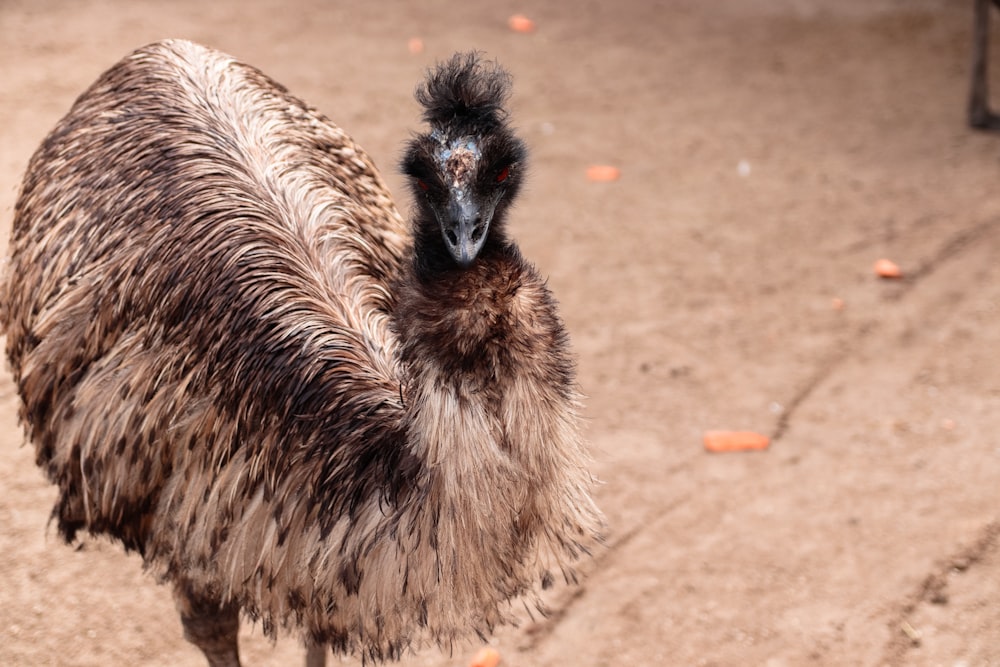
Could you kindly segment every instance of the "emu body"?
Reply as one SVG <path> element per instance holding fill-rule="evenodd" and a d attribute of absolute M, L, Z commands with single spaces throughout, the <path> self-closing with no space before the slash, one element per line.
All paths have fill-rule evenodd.
<path fill-rule="evenodd" d="M 187 41 L 165 41 L 138 50 L 107 71 L 80 97 L 32 158 L 16 205 L 7 274 L 0 303 L 10 365 L 22 400 L 21 418 L 41 466 L 60 492 L 52 515 L 67 542 L 84 533 L 112 536 L 173 586 L 187 637 L 202 648 L 212 665 L 238 664 L 235 630 L 240 611 L 273 635 L 281 627 L 299 631 L 306 641 L 376 660 L 393 657 L 424 636 L 444 645 L 508 621 L 508 602 L 561 575 L 573 580 L 573 563 L 594 542 L 601 517 L 591 501 L 585 449 L 579 436 L 574 373 L 566 336 L 546 284 L 506 235 L 504 220 L 523 173 L 524 149 L 506 125 L 507 76 L 473 56 L 457 57 L 433 70 L 418 94 L 432 131 L 413 137 L 404 164 L 416 197 L 413 219 L 405 224 L 370 159 L 340 128 L 254 68 Z M 461 137 L 479 153 L 455 161 L 441 151 Z"/>

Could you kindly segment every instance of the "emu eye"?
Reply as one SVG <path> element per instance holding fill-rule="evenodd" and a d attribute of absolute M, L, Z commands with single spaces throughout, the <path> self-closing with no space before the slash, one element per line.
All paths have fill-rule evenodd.
<path fill-rule="evenodd" d="M 422 179 L 417 179 L 416 183 L 419 188 L 423 191 L 425 191 L 425 192 L 429 190 L 429 185 Z"/>
<path fill-rule="evenodd" d="M 496 182 L 501 183 L 505 181 L 509 177 L 510 167 L 504 167 L 497 173 L 496 178 Z"/>

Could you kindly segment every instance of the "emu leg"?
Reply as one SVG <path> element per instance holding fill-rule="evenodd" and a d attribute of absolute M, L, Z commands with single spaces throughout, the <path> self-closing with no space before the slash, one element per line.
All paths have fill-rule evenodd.
<path fill-rule="evenodd" d="M 217 600 L 213 601 L 196 596 L 185 586 L 178 584 L 174 590 L 175 600 L 184 630 L 184 637 L 199 648 L 204 654 L 210 667 L 240 667 L 238 648 L 239 608 L 234 605 L 221 605 Z"/>
<path fill-rule="evenodd" d="M 312 643 L 310 642 L 307 647 L 306 662 L 306 667 L 325 667 L 326 663 L 326 649 L 325 645 Z"/>
<path fill-rule="evenodd" d="M 968 111 L 970 125 L 975 128 L 991 130 L 1000 129 L 1000 117 L 990 111 L 988 102 L 987 63 L 989 47 L 989 16 L 991 0 L 974 0 L 973 53 L 972 76 Z M 1000 7 L 1000 0 L 993 0 L 993 3 Z"/>

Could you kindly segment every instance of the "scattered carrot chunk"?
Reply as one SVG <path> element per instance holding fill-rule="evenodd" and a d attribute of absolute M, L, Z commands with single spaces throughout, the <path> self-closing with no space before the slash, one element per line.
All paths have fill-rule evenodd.
<path fill-rule="evenodd" d="M 488 647 L 484 647 L 477 652 L 470 663 L 470 667 L 495 667 L 499 664 L 500 660 L 499 652 L 492 648 Z"/>
<path fill-rule="evenodd" d="M 883 258 L 876 261 L 874 266 L 874 270 L 877 275 L 882 278 L 894 279 L 902 277 L 902 272 L 899 266 L 895 263 L 888 259 Z"/>
<path fill-rule="evenodd" d="M 834 297 L 831 302 L 831 306 L 834 310 L 839 311 L 843 310 L 845 306 L 845 302 L 842 298 L 838 297 Z"/>
<path fill-rule="evenodd" d="M 734 452 L 766 449 L 770 443 L 770 439 L 766 436 L 755 432 L 743 431 L 710 430 L 704 433 L 704 443 L 705 449 L 711 452 Z"/>
<path fill-rule="evenodd" d="M 407 46 L 410 53 L 414 55 L 422 53 L 424 50 L 424 43 L 422 39 L 418 37 L 413 37 L 408 40 Z"/>
<path fill-rule="evenodd" d="M 608 182 L 617 181 L 620 177 L 620 170 L 616 167 L 608 165 L 590 165 L 586 171 L 586 176 L 589 181 L 596 182 Z"/>
<path fill-rule="evenodd" d="M 535 31 L 535 22 L 529 18 L 521 14 L 513 14 L 508 20 L 508 26 L 513 31 L 521 33 L 530 33 Z"/>

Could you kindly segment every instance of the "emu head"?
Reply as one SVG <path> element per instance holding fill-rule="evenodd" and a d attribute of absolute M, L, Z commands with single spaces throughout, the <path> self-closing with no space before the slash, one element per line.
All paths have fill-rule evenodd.
<path fill-rule="evenodd" d="M 430 131 L 412 137 L 402 161 L 402 172 L 409 177 L 419 215 L 416 222 L 416 236 L 443 243 L 449 257 L 462 269 L 470 266 L 490 240 L 503 238 L 502 226 L 504 214 L 519 189 L 526 156 L 524 144 L 509 129 L 504 105 L 509 94 L 510 75 L 496 64 L 483 62 L 476 53 L 455 55 L 429 72 L 426 80 L 416 91 L 416 99 L 424 108 L 423 118 L 430 124 Z"/>

